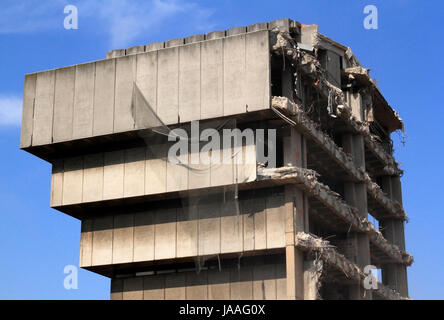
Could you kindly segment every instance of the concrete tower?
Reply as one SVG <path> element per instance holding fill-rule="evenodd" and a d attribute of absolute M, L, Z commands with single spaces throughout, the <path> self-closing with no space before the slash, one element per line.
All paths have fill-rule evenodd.
<path fill-rule="evenodd" d="M 289 18 L 109 52 L 104 60 L 26 75 L 20 148 L 52 163 L 50 206 L 81 221 L 80 267 L 111 278 L 111 299 L 408 299 L 406 267 L 413 262 L 405 248 L 404 223 L 407 218 L 402 206 L 401 170 L 393 157 L 391 132 L 403 129 L 402 120 L 386 101 L 375 83 L 350 49 L 320 34 L 316 25 L 303 25 Z M 382 283 L 375 283 L 368 274 L 371 265 L 382 270 Z M 179 140 L 187 145 L 186 152 L 172 155 L 171 150 Z M 242 138 L 238 144 L 224 144 L 225 133 Z M 212 135 L 213 147 L 209 151 L 206 131 Z"/>

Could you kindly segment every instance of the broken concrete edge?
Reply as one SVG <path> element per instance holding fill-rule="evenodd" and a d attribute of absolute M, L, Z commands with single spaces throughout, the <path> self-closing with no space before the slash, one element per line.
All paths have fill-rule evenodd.
<path fill-rule="evenodd" d="M 312 78 L 316 84 L 315 86 L 318 92 L 326 98 L 332 91 L 334 98 L 333 100 L 336 106 L 336 115 L 341 117 L 345 122 L 349 124 L 354 131 L 363 135 L 367 146 L 373 154 L 385 164 L 386 168 L 384 168 L 387 174 L 399 175 L 403 172 L 398 168 L 398 164 L 393 157 L 386 152 L 378 142 L 374 141 L 371 137 L 368 125 L 357 120 L 352 113 L 352 108 L 346 103 L 343 91 L 327 80 L 326 72 L 321 66 L 320 62 L 312 55 L 299 49 L 289 34 L 284 32 L 279 32 L 276 42 L 272 47 L 273 51 L 278 54 L 283 54 L 299 65 L 300 69 L 308 76 Z"/>
<path fill-rule="evenodd" d="M 333 40 L 322 34 L 318 32 L 317 24 L 315 27 L 302 25 L 302 28 L 312 28 L 312 39 L 311 44 L 316 48 L 323 48 L 323 43 L 327 43 L 335 47 L 344 52 L 344 56 L 348 61 L 348 62 L 351 67 L 345 69 L 343 74 L 352 76 L 354 75 L 364 77 L 366 81 L 366 85 L 372 92 L 377 94 L 381 99 L 385 106 L 385 108 L 391 112 L 393 117 L 398 123 L 397 129 L 401 129 L 404 133 L 404 126 L 403 122 L 401 118 L 394 108 L 389 105 L 385 98 L 382 94 L 376 83 L 369 74 L 369 69 L 363 67 L 362 65 L 353 53 L 350 47 L 347 47 Z"/>
<path fill-rule="evenodd" d="M 295 239 L 295 246 L 304 251 L 311 252 L 315 250 L 318 254 L 317 258 L 323 262 L 323 264 L 329 265 L 343 273 L 348 278 L 353 280 L 362 285 L 367 275 L 354 263 L 349 260 L 343 255 L 338 252 L 329 242 L 320 238 L 304 232 L 297 232 Z M 382 283 L 378 282 L 378 288 L 373 291 L 379 296 L 385 299 L 392 300 L 404 300 L 411 299 L 408 297 L 404 297 L 394 290 L 385 286 Z M 322 271 L 322 267 L 318 269 Z"/>
<path fill-rule="evenodd" d="M 350 155 L 346 154 L 330 137 L 319 129 L 317 128 L 320 127 L 305 114 L 305 111 L 296 104 L 285 97 L 278 97 L 274 96 L 272 99 L 272 107 L 291 115 L 291 119 L 307 136 L 315 141 L 325 151 L 345 170 L 350 174 L 358 181 L 365 182 L 367 186 L 368 194 L 382 206 L 386 209 L 389 214 L 393 217 L 404 221 L 408 221 L 407 215 L 400 204 L 388 198 L 377 184 L 371 180 L 370 176 L 361 168 L 356 167 Z"/>
<path fill-rule="evenodd" d="M 371 91 L 379 96 L 383 100 L 387 110 L 392 113 L 392 116 L 397 120 L 399 124 L 399 128 L 404 132 L 405 129 L 404 124 L 402 119 L 396 110 L 390 106 L 382 94 L 376 83 L 374 79 L 372 79 L 369 73 L 369 69 L 364 68 L 361 66 L 355 66 L 353 67 L 347 68 L 343 70 L 345 76 L 355 78 L 353 79 L 359 78 L 364 79 L 364 85 L 370 88 Z"/>
<path fill-rule="evenodd" d="M 397 263 L 401 263 L 410 266 L 413 262 L 413 257 L 409 254 L 403 251 L 396 245 L 388 242 L 379 230 L 366 218 L 359 218 L 357 209 L 345 203 L 339 194 L 333 191 L 327 186 L 321 183 L 317 179 L 318 174 L 314 170 L 290 166 L 278 168 L 258 168 L 257 173 L 257 180 L 287 180 L 290 182 L 298 182 L 304 190 L 310 193 L 311 196 L 319 200 L 337 216 L 347 223 L 357 231 L 368 234 L 370 241 L 392 259 Z"/>

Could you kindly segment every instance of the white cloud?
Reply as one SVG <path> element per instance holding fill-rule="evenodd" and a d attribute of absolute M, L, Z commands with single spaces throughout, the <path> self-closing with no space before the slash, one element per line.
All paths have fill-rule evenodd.
<path fill-rule="evenodd" d="M 19 126 L 21 121 L 22 109 L 22 98 L 18 96 L 12 95 L 6 95 L 0 94 L 0 126 Z"/>
<path fill-rule="evenodd" d="M 198 32 L 210 29 L 213 25 L 210 21 L 213 11 L 196 3 L 182 0 L 141 0 L 137 1 L 123 0 L 100 0 L 96 1 L 82 0 L 73 2 L 65 0 L 57 0 L 21 2 L 14 0 L 6 0 L 6 3 L 2 3 L 2 9 L 0 13 L 0 34 L 21 33 L 33 33 L 62 30 L 63 26 L 63 21 L 66 15 L 63 11 L 64 5 L 73 4 L 78 7 L 79 29 L 83 27 L 87 28 L 94 32 L 105 33 L 108 37 L 112 48 L 124 47 L 140 36 L 147 38 L 155 33 L 160 32 L 169 25 L 173 26 L 178 19 L 185 21 L 190 32 Z M 184 27 L 176 25 L 178 29 Z"/>

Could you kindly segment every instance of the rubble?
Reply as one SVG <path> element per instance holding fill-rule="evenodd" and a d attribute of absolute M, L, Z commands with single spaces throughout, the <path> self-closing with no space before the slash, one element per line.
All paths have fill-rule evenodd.
<path fill-rule="evenodd" d="M 305 251 L 318 253 L 317 258 L 322 261 L 324 266 L 329 266 L 343 273 L 347 278 L 360 284 L 363 284 L 364 280 L 367 276 L 358 266 L 349 260 L 343 255 L 337 252 L 337 250 L 327 241 L 320 238 L 304 232 L 300 232 L 296 234 L 295 245 Z M 410 299 L 407 297 L 403 297 L 397 292 L 389 288 L 378 282 L 378 288 L 373 291 L 383 299 L 392 300 L 401 300 Z M 318 268 L 321 273 L 325 271 L 325 267 Z"/>
<path fill-rule="evenodd" d="M 316 198 L 335 215 L 340 218 L 353 229 L 359 232 L 368 234 L 370 241 L 394 261 L 410 266 L 413 262 L 412 256 L 404 252 L 397 246 L 388 242 L 383 236 L 368 219 L 359 217 L 356 209 L 347 204 L 342 200 L 340 195 L 333 191 L 327 186 L 317 181 L 317 173 L 313 170 L 296 167 L 283 167 L 279 168 L 258 168 L 258 180 L 280 180 L 295 183 L 308 192 L 309 196 Z"/>

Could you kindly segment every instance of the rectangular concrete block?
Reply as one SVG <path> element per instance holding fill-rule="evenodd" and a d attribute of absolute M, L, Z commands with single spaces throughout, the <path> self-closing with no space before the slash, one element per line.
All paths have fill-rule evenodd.
<path fill-rule="evenodd" d="M 143 211 L 135 214 L 134 223 L 134 255 L 133 262 L 144 261 L 149 261 L 154 260 L 154 239 L 155 241 L 154 212 L 152 211 Z"/>
<path fill-rule="evenodd" d="M 144 147 L 142 148 L 136 148 L 125 150 L 125 156 L 124 179 L 124 197 L 140 196 L 145 194 L 145 174 L 146 152 L 146 148 Z"/>
<path fill-rule="evenodd" d="M 253 300 L 253 279 L 252 268 L 248 267 L 242 267 L 238 269 L 236 268 L 230 270 L 230 300 Z"/>
<path fill-rule="evenodd" d="M 36 85 L 36 92 L 34 106 L 34 113 L 33 130 L 32 145 L 43 145 L 52 143 L 53 121 L 54 96 L 55 88 L 55 71 L 45 71 L 37 74 Z"/>
<path fill-rule="evenodd" d="M 156 51 L 164 48 L 164 42 L 153 42 L 155 43 L 150 43 L 145 46 L 145 51 L 147 52 Z"/>
<path fill-rule="evenodd" d="M 75 77 L 76 67 L 66 67 L 68 68 L 57 69 L 55 77 L 56 80 L 55 85 L 54 112 L 53 117 L 54 117 L 53 124 L 53 142 L 58 142 L 70 140 L 72 139 L 73 127 L 73 107 L 74 99 Z"/>
<path fill-rule="evenodd" d="M 133 277 L 129 278 L 123 279 L 123 300 L 143 300 L 144 289 L 143 288 L 143 277 Z"/>
<path fill-rule="evenodd" d="M 188 206 L 177 209 L 177 257 L 193 257 L 197 255 L 198 251 L 198 210 L 197 206 Z"/>
<path fill-rule="evenodd" d="M 230 270 L 209 270 L 208 273 L 208 300 L 230 300 Z"/>
<path fill-rule="evenodd" d="M 135 126 L 135 115 L 132 106 L 132 102 L 134 81 L 136 78 L 136 58 L 134 55 L 130 55 L 116 59 L 116 70 L 115 93 L 114 122 L 114 132 L 121 132 L 133 130 Z"/>
<path fill-rule="evenodd" d="M 257 31 L 259 32 L 248 33 L 246 36 L 246 73 L 245 77 L 247 85 L 245 91 L 246 99 L 245 103 L 247 104 L 249 112 L 264 109 L 270 106 L 271 95 L 270 90 L 271 89 L 270 82 L 271 73 L 270 68 L 269 37 L 269 31 Z"/>
<path fill-rule="evenodd" d="M 243 232 L 242 217 L 240 214 L 240 210 L 238 201 L 234 200 L 234 194 L 229 196 L 225 203 L 220 203 L 221 211 L 221 216 L 220 220 L 221 226 L 221 253 L 242 252 L 243 250 Z"/>
<path fill-rule="evenodd" d="M 254 218 L 254 246 L 255 250 L 258 250 L 267 248 L 267 225 L 266 206 L 265 199 L 254 199 L 250 207 Z"/>
<path fill-rule="evenodd" d="M 208 300 L 208 290 L 207 286 L 208 282 L 207 277 L 207 272 L 198 273 L 194 272 L 186 272 L 186 300 Z"/>
<path fill-rule="evenodd" d="M 80 258 L 79 267 L 87 267 L 92 265 L 93 233 L 93 219 L 86 219 L 81 221 L 81 229 L 80 252 Z"/>
<path fill-rule="evenodd" d="M 248 199 L 240 201 L 240 207 L 241 215 L 243 222 L 242 221 L 243 229 L 243 250 L 246 251 L 254 250 L 255 246 L 255 233 L 254 216 L 256 212 L 255 208 L 255 204 L 257 204 L 256 200 L 252 199 Z"/>
<path fill-rule="evenodd" d="M 104 156 L 103 153 L 87 155 L 84 158 L 83 184 L 82 197 L 82 202 L 88 202 L 99 201 L 103 199 L 103 192 L 104 170 Z"/>
<path fill-rule="evenodd" d="M 93 233 L 93 246 L 92 261 L 92 265 L 107 265 L 112 263 L 112 257 L 113 235 L 113 215 L 109 216 L 94 218 L 93 225 L 94 230 Z"/>
<path fill-rule="evenodd" d="M 144 291 L 143 298 L 144 296 L 144 300 L 164 300 L 165 298 L 165 277 L 162 275 L 158 275 L 154 276 L 150 276 L 144 277 L 143 287 Z"/>
<path fill-rule="evenodd" d="M 54 161 L 52 167 L 51 184 L 51 188 L 50 207 L 54 207 L 62 205 L 63 199 L 63 187 L 64 165 L 64 161 L 61 159 Z"/>
<path fill-rule="evenodd" d="M 189 154 L 188 153 L 184 154 L 181 154 L 176 157 L 179 163 L 175 164 L 167 160 L 166 162 L 167 178 L 167 192 L 177 191 L 184 190 L 188 189 L 188 177 L 189 171 L 188 166 Z"/>
<path fill-rule="evenodd" d="M 267 233 L 267 249 L 285 247 L 285 209 L 283 196 L 274 195 L 267 197 L 266 202 L 266 211 Z"/>
<path fill-rule="evenodd" d="M 217 39 L 219 40 L 206 41 L 201 44 L 201 111 L 200 118 L 205 119 L 219 117 L 223 116 L 223 39 Z"/>
<path fill-rule="evenodd" d="M 22 117 L 21 128 L 20 147 L 22 148 L 31 146 L 33 133 L 34 102 L 36 95 L 36 84 L 37 74 L 32 74 L 30 75 L 25 75 L 24 89 L 23 102 Z"/>
<path fill-rule="evenodd" d="M 275 265 L 270 264 L 266 265 L 255 266 L 253 269 L 253 300 L 276 300 L 276 284 Z"/>
<path fill-rule="evenodd" d="M 137 62 L 136 79 L 136 83 L 149 107 L 155 112 L 157 111 L 157 70 L 158 66 L 157 61 L 157 51 L 136 55 Z M 140 106 L 136 104 L 135 108 L 136 128 L 143 128 L 152 127 L 157 122 L 154 118 L 150 109 L 147 110 L 147 106 Z"/>
<path fill-rule="evenodd" d="M 166 192 L 167 188 L 167 161 L 168 145 L 152 145 L 147 147 L 146 154 L 145 177 L 145 194 L 154 194 Z"/>
<path fill-rule="evenodd" d="M 176 208 L 170 208 L 166 209 L 157 209 L 155 213 L 155 260 L 165 259 L 169 259 L 177 257 L 176 256 Z"/>
<path fill-rule="evenodd" d="M 210 169 L 211 181 L 211 186 L 215 186 L 228 185 L 235 183 L 235 174 L 234 169 L 235 171 L 233 160 L 233 152 L 232 148 L 228 148 L 224 149 L 221 145 L 221 148 L 217 150 L 218 149 L 211 151 L 215 153 L 215 157 L 217 157 L 220 159 L 218 164 L 212 164 Z"/>
<path fill-rule="evenodd" d="M 83 157 L 65 158 L 64 165 L 63 188 L 63 205 L 75 204 L 82 201 L 83 175 Z"/>
<path fill-rule="evenodd" d="M 224 78 L 223 93 L 224 91 L 224 116 L 232 115 L 245 112 L 247 107 L 246 104 L 246 86 L 251 84 L 246 83 L 246 34 L 242 34 L 240 35 L 224 38 L 224 54 L 223 58 L 224 64 L 224 68 L 223 72 Z"/>
<path fill-rule="evenodd" d="M 180 47 L 179 50 L 179 116 L 181 122 L 187 122 L 193 120 L 200 120 L 196 116 L 200 115 L 201 103 L 200 99 L 201 95 L 201 43 L 196 43 Z"/>
<path fill-rule="evenodd" d="M 178 122 L 179 108 L 178 94 L 179 90 L 179 47 L 174 47 L 158 51 L 158 79 L 157 102 L 157 113 L 160 119 L 166 124 L 173 124 Z"/>
<path fill-rule="evenodd" d="M 287 295 L 287 291 L 286 282 L 287 282 L 286 275 L 286 265 L 284 264 L 278 264 L 275 266 L 276 270 L 276 299 L 279 300 L 286 300 L 288 299 Z"/>
<path fill-rule="evenodd" d="M 203 156 L 211 157 L 210 152 L 192 152 L 195 150 L 190 150 L 190 158 L 188 174 L 188 189 L 194 189 L 205 188 L 210 187 L 211 181 L 211 173 L 210 175 L 211 168 L 211 164 L 205 164 L 203 160 Z M 192 145 L 196 145 L 198 148 L 198 150 L 201 150 L 203 144 L 198 145 L 193 143 Z"/>
<path fill-rule="evenodd" d="M 134 235 L 134 214 L 130 213 L 121 213 L 114 216 L 113 243 L 113 264 L 133 262 Z"/>
<path fill-rule="evenodd" d="M 221 240 L 220 236 L 221 232 L 220 211 L 220 206 L 216 203 L 209 203 L 207 204 L 202 204 L 199 208 L 199 250 L 198 254 L 200 255 L 215 254 L 220 253 L 221 244 Z"/>
<path fill-rule="evenodd" d="M 108 60 L 96 61 L 96 68 L 94 92 L 94 102 L 93 125 L 93 135 L 101 135 L 113 133 L 114 113 L 115 85 L 116 59 L 106 59 Z"/>
<path fill-rule="evenodd" d="M 87 64 L 76 65 L 75 80 L 75 85 L 73 119 L 73 131 L 72 135 L 73 139 L 83 138 L 92 136 L 93 132 L 94 101 L 94 86 L 96 67 L 96 63 L 87 63 Z"/>
<path fill-rule="evenodd" d="M 165 275 L 165 300 L 185 300 L 186 298 L 186 278 L 184 273 L 172 273 L 174 274 L 169 274 Z"/>
<path fill-rule="evenodd" d="M 105 167 L 104 168 L 104 181 L 103 196 L 104 200 L 109 199 L 122 198 L 124 189 L 124 153 L 123 149 L 118 151 L 108 152 L 105 153 L 104 158 Z"/>
<path fill-rule="evenodd" d="M 234 164 L 236 168 L 236 175 L 235 180 L 239 183 L 244 183 L 254 181 L 256 180 L 256 148 L 254 142 L 251 142 L 241 147 L 239 146 L 234 148 L 234 154 L 236 155 L 233 159 Z"/>

